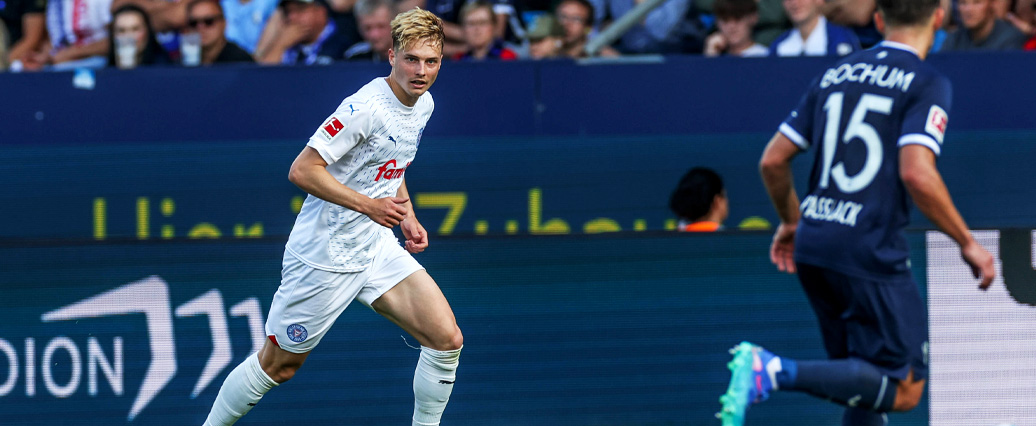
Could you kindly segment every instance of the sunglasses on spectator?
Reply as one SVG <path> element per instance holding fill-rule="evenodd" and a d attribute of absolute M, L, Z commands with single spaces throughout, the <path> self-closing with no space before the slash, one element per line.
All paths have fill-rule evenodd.
<path fill-rule="evenodd" d="M 193 28 L 197 28 L 203 25 L 206 27 L 210 27 L 223 18 L 222 16 L 213 16 L 204 18 L 190 19 L 188 21 L 188 25 Z"/>

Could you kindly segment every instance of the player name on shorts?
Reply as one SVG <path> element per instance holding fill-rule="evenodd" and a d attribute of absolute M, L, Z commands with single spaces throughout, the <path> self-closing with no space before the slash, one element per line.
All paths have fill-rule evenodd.
<path fill-rule="evenodd" d="M 799 209 L 804 217 L 811 219 L 838 223 L 854 227 L 858 216 L 864 206 L 861 204 L 849 201 L 837 200 L 825 197 L 818 197 L 814 195 L 809 195 L 802 202 Z"/>
<path fill-rule="evenodd" d="M 898 89 L 906 92 L 914 79 L 916 74 L 912 72 L 907 73 L 900 69 L 894 67 L 890 69 L 887 65 L 875 65 L 867 63 L 846 64 L 833 68 L 829 68 L 825 73 L 820 83 L 820 88 L 825 89 L 830 86 L 840 84 L 846 81 L 874 85 L 890 89 Z"/>

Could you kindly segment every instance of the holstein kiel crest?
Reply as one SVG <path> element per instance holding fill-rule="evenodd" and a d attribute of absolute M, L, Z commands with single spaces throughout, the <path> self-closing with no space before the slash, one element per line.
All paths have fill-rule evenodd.
<path fill-rule="evenodd" d="M 308 333 L 305 327 L 299 324 L 292 324 L 287 327 L 287 334 L 288 338 L 294 342 L 299 343 L 303 342 L 308 336 Z"/>

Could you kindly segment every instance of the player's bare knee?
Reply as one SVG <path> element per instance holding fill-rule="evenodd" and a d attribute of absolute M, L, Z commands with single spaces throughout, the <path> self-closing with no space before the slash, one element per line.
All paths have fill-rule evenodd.
<path fill-rule="evenodd" d="M 429 346 L 433 349 L 441 351 L 450 351 L 460 349 L 463 345 L 463 336 L 459 328 L 455 324 L 451 331 L 442 333 L 439 337 L 433 340 Z"/>
<path fill-rule="evenodd" d="M 455 327 L 455 330 L 450 341 L 450 348 L 447 350 L 455 350 L 460 349 L 463 345 L 463 336 L 459 327 Z"/>
<path fill-rule="evenodd" d="M 918 405 L 923 395 L 924 387 L 924 381 L 916 381 L 918 382 L 905 383 L 901 383 L 898 387 L 895 401 L 893 405 L 893 411 L 910 411 Z"/>

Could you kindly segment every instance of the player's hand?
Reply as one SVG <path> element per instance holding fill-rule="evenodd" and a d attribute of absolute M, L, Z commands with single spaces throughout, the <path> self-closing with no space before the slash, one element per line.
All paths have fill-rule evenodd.
<path fill-rule="evenodd" d="M 429 244 L 428 236 L 427 232 L 414 216 L 409 216 L 402 221 L 401 225 L 401 229 L 406 240 L 403 247 L 410 253 L 419 253 L 425 250 Z"/>
<path fill-rule="evenodd" d="M 365 214 L 375 222 L 386 227 L 391 228 L 399 224 L 406 218 L 408 210 L 405 204 L 410 198 L 390 197 L 373 199 L 369 205 Z"/>
<path fill-rule="evenodd" d="M 775 264 L 780 271 L 790 273 L 795 273 L 796 269 L 794 261 L 794 239 L 797 228 L 797 224 L 789 224 L 781 223 L 778 227 L 775 233 L 770 249 L 770 258 L 772 263 Z"/>
<path fill-rule="evenodd" d="M 974 277 L 980 279 L 979 289 L 987 290 L 991 284 L 996 274 L 992 255 L 979 244 L 973 240 L 961 249 L 961 254 L 963 258 L 970 266 Z"/>

